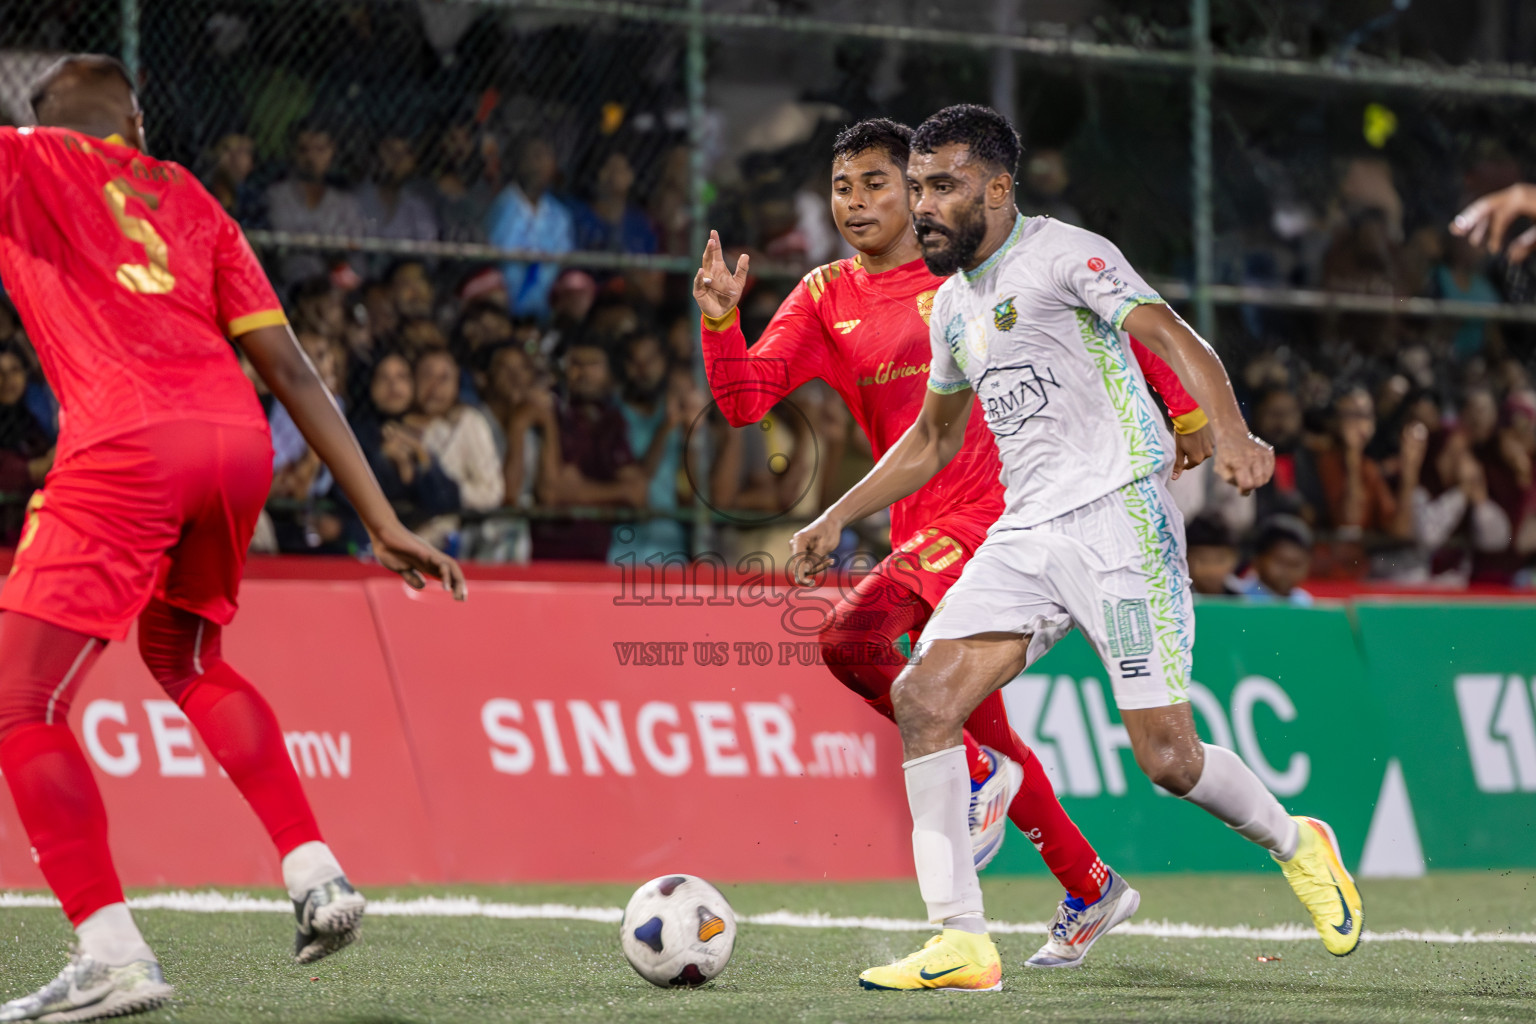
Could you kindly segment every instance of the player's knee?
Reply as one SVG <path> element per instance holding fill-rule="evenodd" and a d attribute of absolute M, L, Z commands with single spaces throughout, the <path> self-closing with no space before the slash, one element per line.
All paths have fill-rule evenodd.
<path fill-rule="evenodd" d="M 879 628 L 879 623 L 867 621 L 857 610 L 841 603 L 833 615 L 829 615 L 818 634 L 819 651 L 822 662 L 840 682 L 867 700 L 877 700 L 886 696 L 891 678 L 905 660 Z"/>
<path fill-rule="evenodd" d="M 1199 752 L 1187 749 L 1187 745 L 1171 742 L 1148 745 L 1135 751 L 1136 760 L 1143 773 L 1154 783 L 1176 796 L 1184 796 L 1192 789 L 1199 778 L 1204 761 Z"/>
<path fill-rule="evenodd" d="M 51 698 L 54 703 L 52 720 L 63 722 L 70 709 L 68 698 L 54 699 L 53 688 L 39 685 L 29 685 L 30 680 L 0 678 L 0 743 L 17 730 L 30 725 L 42 724 L 51 719 L 48 713 Z"/>
<path fill-rule="evenodd" d="M 26 726 L 45 722 L 43 701 L 28 701 L 0 697 L 0 743 L 4 742 L 11 734 Z"/>
<path fill-rule="evenodd" d="M 154 602 L 139 620 L 139 651 L 143 663 L 168 696 L 180 704 L 194 684 L 215 664 L 221 660 L 220 627 L 191 613 Z"/>
<path fill-rule="evenodd" d="M 893 685 L 891 693 L 892 709 L 904 736 L 917 737 L 949 732 L 962 727 L 966 710 L 956 707 L 945 687 L 934 684 L 934 680 L 916 667 L 902 672 Z"/>
<path fill-rule="evenodd" d="M 845 644 L 854 637 L 843 625 L 840 617 L 841 605 L 839 608 L 825 618 L 817 635 L 818 642 L 823 663 L 833 667 L 842 665 L 844 661 Z"/>

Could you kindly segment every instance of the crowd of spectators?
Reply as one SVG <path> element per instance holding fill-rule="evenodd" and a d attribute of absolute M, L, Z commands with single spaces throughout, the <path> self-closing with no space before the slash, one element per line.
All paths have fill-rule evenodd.
<path fill-rule="evenodd" d="M 686 279 L 644 271 L 590 272 L 549 263 L 472 264 L 418 259 L 362 259 L 297 248 L 270 253 L 270 268 L 302 346 L 343 407 L 387 493 L 429 540 L 468 558 L 617 560 L 690 551 L 698 507 L 794 520 L 815 512 L 868 466 L 868 450 L 827 388 L 807 388 L 759 430 L 733 432 L 713 415 L 699 386 Z M 1354 314 L 1291 315 L 1234 309 L 1227 355 L 1249 424 L 1278 451 L 1275 479 L 1251 497 L 1238 495 L 1202 466 L 1175 485 L 1188 524 L 1192 575 L 1200 592 L 1307 602 L 1306 579 L 1372 579 L 1421 584 L 1527 584 L 1536 557 L 1536 400 L 1523 336 L 1493 322 Z M 336 142 L 320 123 L 297 122 L 289 155 L 265 187 L 254 187 L 253 140 L 228 134 L 210 148 L 205 183 L 246 227 L 426 240 L 482 239 L 510 249 L 656 252 L 666 231 L 633 193 L 635 173 L 619 147 L 594 162 L 588 185 L 572 189 L 548 139 L 531 132 L 511 145 L 504 182 L 470 156 L 479 144 L 448 131 L 435 170 L 422 169 L 413 139 L 391 134 L 379 139 L 369 179 L 350 188 L 330 171 Z M 1333 291 L 1497 301 L 1520 273 L 1443 230 L 1449 215 L 1406 231 L 1391 168 L 1378 158 L 1341 162 L 1335 196 L 1304 239 L 1292 239 L 1290 279 Z M 276 552 L 361 552 L 368 537 L 283 408 L 267 398 L 274 442 L 273 500 L 257 546 Z M 13 312 L 0 312 L 0 490 L 10 496 L 0 527 L 13 542 L 21 526 L 20 502 L 49 469 L 57 416 Z M 1024 209 L 1079 221 L 1064 154 L 1049 149 L 1030 155 L 1019 188 Z M 759 279 L 742 304 L 748 336 L 763 328 L 789 282 Z M 812 256 L 785 243 L 774 254 L 806 262 Z M 1468 184 L 1498 184 L 1483 166 Z"/>
<path fill-rule="evenodd" d="M 1528 585 L 1536 551 L 1536 490 L 1531 469 L 1536 453 L 1536 392 L 1531 383 L 1532 338 L 1526 325 L 1483 320 L 1352 313 L 1277 315 L 1273 311 L 1236 310 L 1231 320 L 1244 345 L 1234 362 L 1234 382 L 1254 432 L 1276 446 L 1277 468 L 1273 482 L 1243 498 L 1202 470 L 1175 485 L 1204 573 L 1194 573 L 1200 591 L 1308 601 L 1301 579 L 1378 580 L 1426 586 Z M 1248 254 L 1247 263 L 1269 271 L 1251 284 L 1298 283 L 1337 293 L 1497 302 L 1527 300 L 1530 279 L 1524 266 L 1491 255 L 1448 230 L 1459 205 L 1519 179 L 1519 165 L 1496 146 L 1483 146 L 1463 170 L 1459 199 L 1411 223 L 1391 164 L 1371 155 L 1339 161 L 1336 188 L 1322 216 L 1292 233 L 1289 273 L 1278 274 L 1279 232 Z"/>
<path fill-rule="evenodd" d="M 335 253 L 302 244 L 262 252 L 301 343 L 342 404 L 385 491 L 431 541 L 471 559 L 619 559 L 692 550 L 783 545 L 763 524 L 811 516 L 869 467 L 868 447 L 831 391 L 812 384 L 758 428 L 733 432 L 711 413 L 699 380 L 688 278 L 645 270 L 579 269 L 548 261 L 493 264 Z M 266 57 L 261 36 L 214 34 L 189 71 L 218 108 L 247 111 L 237 131 L 178 118 L 166 142 L 247 230 L 494 245 L 505 249 L 691 257 L 691 170 L 674 51 L 647 52 L 646 38 L 553 26 L 514 37 L 488 13 L 352 5 L 309 70 L 285 66 L 248 97 L 233 70 Z M 1531 331 L 1518 324 L 1377 314 L 1288 312 L 1254 306 L 1222 311 L 1221 348 L 1251 427 L 1277 449 L 1276 478 L 1252 497 L 1235 494 L 1203 467 L 1177 482 L 1198 591 L 1306 601 L 1308 579 L 1374 579 L 1421 584 L 1527 584 L 1536 561 L 1536 394 Z M 1408 162 L 1375 143 L 1325 144 L 1308 160 L 1226 145 L 1261 188 L 1221 171 L 1232 207 L 1219 218 L 1218 275 L 1229 283 L 1387 296 L 1529 303 L 1536 295 L 1526 268 L 1490 257 L 1445 229 L 1461 203 L 1519 178 L 1523 164 L 1490 136 L 1459 144 L 1460 160 Z M 825 156 L 832 133 L 849 118 L 888 111 L 912 121 L 966 84 L 942 70 L 969 64 L 970 55 L 893 65 L 874 49 L 839 48 L 835 76 L 741 127 L 711 110 L 709 224 L 758 265 L 805 269 L 849 253 L 827 217 Z M 1167 168 L 1135 124 L 1167 121 L 1157 89 L 1123 87 L 1092 118 L 1125 117 L 1118 129 L 1052 130 L 1053 89 L 1074 91 L 1044 78 L 1030 112 L 1018 192 L 1021 208 L 1104 232 L 1149 276 L 1177 276 L 1188 267 L 1147 235 L 1188 236 L 1178 205 L 1147 202 L 1148 182 L 1185 181 L 1182 146 Z M 268 399 L 275 449 L 273 499 L 257 545 L 272 551 L 360 552 L 368 538 L 284 410 Z M 18 535 L 23 500 L 50 467 L 57 415 L 14 315 L 0 309 L 0 494 L 0 540 Z M 754 339 L 793 283 L 793 276 L 756 279 L 742 304 L 743 327 Z M 1118 132 L 1142 146 L 1134 163 L 1094 149 Z M 557 51 L 570 57 L 569 76 L 536 62 Z M 646 83 L 621 95 L 605 95 L 596 82 Z M 900 91 L 881 87 L 879 67 L 897 68 Z M 879 547 L 878 524 L 857 540 Z"/>
<path fill-rule="evenodd" d="M 590 273 L 549 263 L 463 264 L 324 262 L 312 251 L 277 256 L 273 268 L 311 345 L 328 338 L 343 394 L 356 398 L 352 413 L 395 497 L 419 511 L 424 533 L 469 555 L 496 558 L 616 558 L 687 550 L 698 500 L 790 513 L 785 477 L 818 476 L 809 493 L 825 502 L 861 468 L 865 452 L 824 389 L 794 397 L 812 415 L 780 415 L 782 447 L 821 451 L 819 464 L 764 474 L 749 464 L 774 454 L 756 438 L 740 472 L 690 473 L 687 444 L 706 401 L 697 387 L 685 279 L 642 272 Z M 1254 430 L 1278 449 L 1276 480 L 1251 497 L 1236 496 L 1206 470 L 1188 475 L 1177 490 L 1198 547 L 1226 549 L 1235 560 L 1205 591 L 1305 599 L 1304 578 L 1384 579 L 1412 583 L 1522 583 L 1536 549 L 1536 391 L 1530 386 L 1525 336 L 1495 322 L 1366 314 L 1284 314 L 1240 307 L 1224 323 L 1235 384 Z M 286 170 L 261 193 L 250 189 L 249 140 L 230 135 L 217 144 L 208 184 L 247 226 L 418 239 L 460 238 L 541 251 L 658 252 L 668 233 L 652 196 L 636 196 L 634 168 L 618 142 L 573 173 L 561 166 L 550 137 L 528 131 L 482 160 L 486 141 L 452 129 L 435 149 L 455 155 L 423 170 L 408 137 L 382 137 L 368 181 L 348 191 L 327 172 L 335 142 L 317 122 L 300 121 Z M 1389 161 L 1370 154 L 1338 161 L 1331 197 L 1246 242 L 1249 283 L 1304 285 L 1334 292 L 1497 301 L 1519 290 L 1523 268 L 1497 262 L 1446 230 L 1454 205 L 1410 223 Z M 800 266 L 839 254 L 820 197 L 787 203 L 773 238 L 756 235 L 753 252 Z M 1025 211 L 1083 223 L 1065 153 L 1047 147 L 1028 154 L 1019 197 Z M 277 531 L 279 546 L 335 549 L 364 541 L 333 511 Z M 280 464 L 281 496 L 330 508 L 344 506 L 323 474 L 306 472 L 300 451 L 290 473 Z M 1486 146 L 1465 169 L 1461 199 L 1512 180 L 1519 169 L 1508 155 Z M 742 304 L 749 335 L 770 316 L 788 283 L 764 278 Z M 720 424 L 706 418 L 705 445 L 734 462 Z"/>

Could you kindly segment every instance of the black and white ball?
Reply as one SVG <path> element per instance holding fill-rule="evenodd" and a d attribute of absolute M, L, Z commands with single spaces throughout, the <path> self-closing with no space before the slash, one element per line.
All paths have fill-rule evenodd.
<path fill-rule="evenodd" d="M 621 945 L 625 955 L 638 974 L 659 987 L 690 987 L 704 984 L 722 973 L 733 952 L 737 927 L 734 912 L 722 894 L 710 884 L 692 875 L 676 874 L 659 877 L 642 885 L 633 895 L 625 910 L 621 927 Z"/>

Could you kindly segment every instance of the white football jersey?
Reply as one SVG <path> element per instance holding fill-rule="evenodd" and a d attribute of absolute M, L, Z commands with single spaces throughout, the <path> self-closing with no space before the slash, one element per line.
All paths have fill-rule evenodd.
<path fill-rule="evenodd" d="M 976 270 L 948 277 L 936 294 L 930 322 L 932 354 L 929 388 L 945 394 L 972 387 L 1000 449 L 1006 508 L 997 528 L 1032 527 L 1087 505 L 1132 482 L 1171 467 L 1175 446 L 1120 327 L 1135 306 L 1163 301 L 1128 264 L 1117 248 L 1101 236 L 1045 217 L 1020 218 L 1005 244 Z"/>

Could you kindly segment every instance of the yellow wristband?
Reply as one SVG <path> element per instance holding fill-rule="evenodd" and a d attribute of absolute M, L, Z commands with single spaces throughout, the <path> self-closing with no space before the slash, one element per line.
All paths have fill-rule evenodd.
<path fill-rule="evenodd" d="M 711 317 L 706 314 L 701 314 L 704 327 L 709 330 L 717 332 L 726 330 L 735 324 L 738 319 L 738 310 L 735 306 L 731 308 L 725 316 L 717 318 Z"/>
<path fill-rule="evenodd" d="M 1191 434 L 1196 432 L 1208 425 L 1208 418 L 1202 409 L 1198 407 L 1189 412 L 1173 418 L 1174 429 L 1179 434 Z"/>

